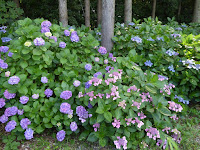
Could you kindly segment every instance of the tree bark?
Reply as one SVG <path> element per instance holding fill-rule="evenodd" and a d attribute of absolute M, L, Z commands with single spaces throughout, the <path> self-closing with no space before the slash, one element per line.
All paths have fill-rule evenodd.
<path fill-rule="evenodd" d="M 131 22 L 132 22 L 132 0 L 125 0 L 124 16 L 124 23 L 127 24 Z"/>
<path fill-rule="evenodd" d="M 193 22 L 200 23 L 200 0 L 196 0 L 195 2 L 194 11 L 193 18 Z"/>
<path fill-rule="evenodd" d="M 153 0 L 153 4 L 152 13 L 152 18 L 155 19 L 156 6 L 156 0 Z"/>
<path fill-rule="evenodd" d="M 14 1 L 16 4 L 19 9 L 20 7 L 20 5 L 19 0 L 14 0 Z"/>
<path fill-rule="evenodd" d="M 98 16 L 97 21 L 98 25 L 101 24 L 102 18 L 102 0 L 98 0 L 97 10 L 97 14 Z"/>
<path fill-rule="evenodd" d="M 183 0 L 179 0 L 178 15 L 178 20 L 180 20 L 181 9 L 182 1 Z"/>
<path fill-rule="evenodd" d="M 85 0 L 85 25 L 86 27 L 90 27 L 90 0 Z"/>
<path fill-rule="evenodd" d="M 62 26 L 67 26 L 68 24 L 68 19 L 67 4 L 67 0 L 59 0 L 59 18 L 60 22 L 64 25 Z"/>
<path fill-rule="evenodd" d="M 114 35 L 114 26 L 115 10 L 115 0 L 102 0 L 102 30 L 101 45 L 106 48 L 108 52 L 111 51 L 111 50 L 113 46 L 112 38 Z"/>

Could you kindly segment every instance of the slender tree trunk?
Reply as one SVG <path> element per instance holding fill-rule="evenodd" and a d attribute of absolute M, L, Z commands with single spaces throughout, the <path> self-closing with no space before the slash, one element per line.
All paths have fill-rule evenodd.
<path fill-rule="evenodd" d="M 124 23 L 126 24 L 132 22 L 132 0 L 125 0 L 124 16 Z"/>
<path fill-rule="evenodd" d="M 115 10 L 115 0 L 102 0 L 102 32 L 101 45 L 106 48 L 108 52 L 111 51 L 111 50 L 113 46 L 112 38 L 114 35 L 114 26 Z"/>
<path fill-rule="evenodd" d="M 85 0 L 85 25 L 86 27 L 90 27 L 90 0 Z"/>
<path fill-rule="evenodd" d="M 102 18 L 102 0 L 98 0 L 97 10 L 97 14 L 98 16 L 97 21 L 98 25 L 101 24 Z"/>
<path fill-rule="evenodd" d="M 67 4 L 67 0 L 59 0 L 59 19 L 61 23 L 62 21 L 63 26 L 67 26 L 68 24 L 68 19 Z"/>
<path fill-rule="evenodd" d="M 193 18 L 193 22 L 200 23 L 200 0 L 196 0 L 195 2 L 194 11 Z"/>
<path fill-rule="evenodd" d="M 156 6 L 156 0 L 153 0 L 153 4 L 152 13 L 152 18 L 155 19 Z"/>
<path fill-rule="evenodd" d="M 20 7 L 20 5 L 19 0 L 14 0 L 14 1 L 16 4 L 19 9 Z"/>
<path fill-rule="evenodd" d="M 178 15 L 178 20 L 180 20 L 181 9 L 182 1 L 183 0 L 179 0 Z"/>

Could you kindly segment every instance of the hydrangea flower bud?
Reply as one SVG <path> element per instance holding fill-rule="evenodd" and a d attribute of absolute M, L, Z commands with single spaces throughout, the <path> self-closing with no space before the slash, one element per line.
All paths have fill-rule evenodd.
<path fill-rule="evenodd" d="M 10 71 L 6 71 L 5 74 L 6 77 L 9 77 L 10 75 Z"/>

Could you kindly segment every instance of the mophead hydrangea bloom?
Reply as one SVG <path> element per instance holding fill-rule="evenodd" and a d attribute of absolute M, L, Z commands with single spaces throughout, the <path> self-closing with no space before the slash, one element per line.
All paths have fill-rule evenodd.
<path fill-rule="evenodd" d="M 57 37 L 56 36 L 52 36 L 48 38 L 51 39 L 53 39 L 56 43 L 57 41 Z"/>
<path fill-rule="evenodd" d="M 64 42 L 60 42 L 59 45 L 59 47 L 64 48 L 66 47 L 66 43 Z"/>
<path fill-rule="evenodd" d="M 12 57 L 13 53 L 12 52 L 8 52 L 8 57 Z"/>
<path fill-rule="evenodd" d="M 51 30 L 47 27 L 42 27 L 41 29 L 41 33 L 51 32 L 49 31 Z"/>
<path fill-rule="evenodd" d="M 8 37 L 2 37 L 1 39 L 3 43 L 11 41 L 12 39 Z"/>
<path fill-rule="evenodd" d="M 64 91 L 60 94 L 60 98 L 67 100 L 68 99 L 72 97 L 72 92 L 67 90 L 65 91 Z"/>
<path fill-rule="evenodd" d="M 7 51 L 8 53 L 9 47 L 5 46 L 0 46 L 0 52 L 6 53 Z"/>
<path fill-rule="evenodd" d="M 0 108 L 3 108 L 4 107 L 6 103 L 5 104 L 5 99 L 1 98 L 0 99 Z"/>
<path fill-rule="evenodd" d="M 41 82 L 44 83 L 48 83 L 48 81 L 47 77 L 41 77 Z"/>
<path fill-rule="evenodd" d="M 71 122 L 70 127 L 71 131 L 75 132 L 78 128 L 78 127 L 75 121 L 73 122 Z"/>
<path fill-rule="evenodd" d="M 47 97 L 51 97 L 53 95 L 53 91 L 50 89 L 46 89 L 44 92 L 44 93 L 46 96 Z"/>
<path fill-rule="evenodd" d="M 33 44 L 29 41 L 26 41 L 24 44 L 24 46 L 29 47 Z"/>
<path fill-rule="evenodd" d="M 101 46 L 98 50 L 98 52 L 102 55 L 108 54 L 107 53 L 107 52 L 106 48 Z"/>
<path fill-rule="evenodd" d="M 11 132 L 14 128 L 15 130 L 15 128 L 17 124 L 14 120 L 12 120 L 8 122 L 5 128 L 6 132 Z"/>
<path fill-rule="evenodd" d="M 6 99 L 10 99 L 15 98 L 16 94 L 14 93 L 9 93 L 8 90 L 5 90 L 4 92 L 4 96 Z"/>
<path fill-rule="evenodd" d="M 24 133 L 25 138 L 28 140 L 32 139 L 33 137 L 34 131 L 30 128 L 26 129 L 26 131 Z"/>
<path fill-rule="evenodd" d="M 76 31 L 72 31 L 71 33 L 70 40 L 73 42 L 79 42 L 79 36 L 78 36 Z"/>
<path fill-rule="evenodd" d="M 9 116 L 13 116 L 17 114 L 18 110 L 19 109 L 15 106 L 10 107 L 6 108 L 6 109 L 4 113 L 5 115 L 9 117 Z"/>
<path fill-rule="evenodd" d="M 57 133 L 56 137 L 58 141 L 63 141 L 65 137 L 65 133 L 66 134 L 64 130 L 62 130 L 58 132 Z"/>
<path fill-rule="evenodd" d="M 81 83 L 79 80 L 75 80 L 73 83 L 74 86 L 76 87 L 80 86 L 80 82 Z"/>
<path fill-rule="evenodd" d="M 52 25 L 50 21 L 44 21 L 41 23 L 41 27 L 47 27 L 48 28 Z"/>
<path fill-rule="evenodd" d="M 102 73 L 100 72 L 96 72 L 93 76 L 97 78 L 98 76 L 102 76 Z"/>
<path fill-rule="evenodd" d="M 2 123 L 6 123 L 8 120 L 8 116 L 4 115 L 3 114 L 0 118 L 0 122 Z"/>
<path fill-rule="evenodd" d="M 64 32 L 65 36 L 70 36 L 70 31 L 69 30 L 65 30 Z"/>
<path fill-rule="evenodd" d="M 32 97 L 34 99 L 38 99 L 39 98 L 39 94 L 33 94 Z"/>
<path fill-rule="evenodd" d="M 35 39 L 34 38 L 34 42 L 33 40 L 35 46 L 41 46 L 45 45 L 45 41 L 40 37 Z"/>
<path fill-rule="evenodd" d="M 8 83 L 12 85 L 17 84 L 19 83 L 20 79 L 18 76 L 13 76 L 9 78 Z"/>
<path fill-rule="evenodd" d="M 5 73 L 5 77 L 9 77 L 10 75 L 10 71 L 6 71 Z"/>
<path fill-rule="evenodd" d="M 61 104 L 60 107 L 60 112 L 66 114 L 71 114 L 71 105 L 69 103 L 65 102 Z"/>
<path fill-rule="evenodd" d="M 25 104 L 29 101 L 29 97 L 25 96 L 21 96 L 19 101 L 20 101 L 21 104 Z"/>
<path fill-rule="evenodd" d="M 28 118 L 23 118 L 20 122 L 20 124 L 22 128 L 23 129 L 27 129 L 28 127 L 29 124 L 30 126 L 31 122 Z"/>
<path fill-rule="evenodd" d="M 23 115 L 24 111 L 22 108 L 22 110 L 18 109 L 18 115 Z"/>
<path fill-rule="evenodd" d="M 92 69 L 92 65 L 90 64 L 86 64 L 85 67 L 86 70 L 89 71 Z"/>

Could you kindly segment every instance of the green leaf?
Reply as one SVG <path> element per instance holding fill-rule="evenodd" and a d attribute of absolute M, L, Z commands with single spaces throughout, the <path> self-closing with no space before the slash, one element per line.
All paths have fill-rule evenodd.
<path fill-rule="evenodd" d="M 33 107 L 36 108 L 39 106 L 39 102 L 37 101 L 36 100 L 33 104 Z"/>
<path fill-rule="evenodd" d="M 33 49 L 33 55 L 41 55 L 42 53 L 42 51 L 37 49 Z"/>
<path fill-rule="evenodd" d="M 97 123 L 99 123 L 103 121 L 104 119 L 104 118 L 103 114 L 99 114 L 97 117 Z"/>
<path fill-rule="evenodd" d="M 105 119 L 109 122 L 113 121 L 112 120 L 112 114 L 109 112 L 105 112 L 104 115 Z"/>
<path fill-rule="evenodd" d="M 99 145 L 103 147 L 106 146 L 107 142 L 108 141 L 104 138 L 100 138 L 99 141 Z"/>
<path fill-rule="evenodd" d="M 116 119 L 120 119 L 122 115 L 122 112 L 120 108 L 117 108 L 115 111 L 115 113 Z"/>
<path fill-rule="evenodd" d="M 45 128 L 44 129 L 41 125 L 37 127 L 36 127 L 35 131 L 38 133 L 42 133 L 43 132 Z"/>
<path fill-rule="evenodd" d="M 26 105 L 24 107 L 23 105 L 23 110 L 26 112 L 30 112 L 31 109 L 30 106 Z"/>
<path fill-rule="evenodd" d="M 28 92 L 28 90 L 26 86 L 24 85 L 22 86 L 18 89 L 19 93 L 24 94 L 22 95 L 26 95 Z"/>
<path fill-rule="evenodd" d="M 156 94 L 157 92 L 157 90 L 151 85 L 147 85 L 146 84 L 145 89 L 151 93 L 152 93 Z"/>
<path fill-rule="evenodd" d="M 91 132 L 87 139 L 87 141 L 92 142 L 96 142 L 98 139 L 95 135 L 93 131 L 92 134 Z"/>
<path fill-rule="evenodd" d="M 86 130 L 82 132 L 79 137 L 79 140 L 85 140 L 87 137 L 89 133 L 90 132 Z"/>
<path fill-rule="evenodd" d="M 166 107 L 162 106 L 163 107 L 157 109 L 161 112 L 159 113 L 161 113 L 166 116 L 170 116 L 171 115 L 171 111 Z"/>
<path fill-rule="evenodd" d="M 23 69 L 27 67 L 28 65 L 29 64 L 25 61 L 21 61 L 20 64 L 20 65 Z"/>

